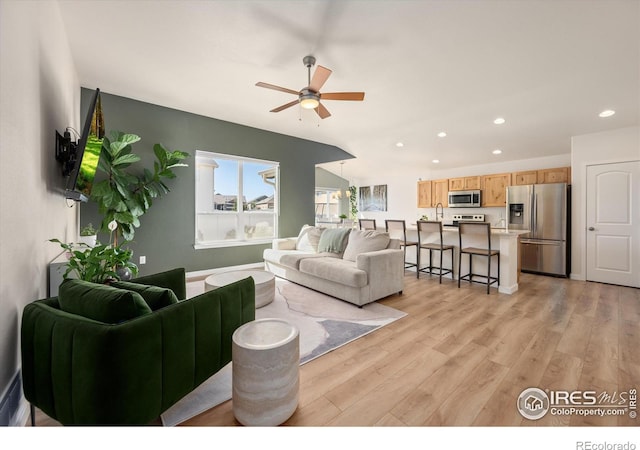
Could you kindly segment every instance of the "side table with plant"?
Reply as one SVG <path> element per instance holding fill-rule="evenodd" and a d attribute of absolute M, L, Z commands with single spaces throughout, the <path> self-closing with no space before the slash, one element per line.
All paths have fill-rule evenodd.
<path fill-rule="evenodd" d="M 87 281 L 98 283 L 107 283 L 112 280 L 120 280 L 128 277 L 122 276 L 123 269 L 127 270 L 133 275 L 138 274 L 138 267 L 130 261 L 133 254 L 132 250 L 123 247 L 124 243 L 119 246 L 113 246 L 110 244 L 98 244 L 92 247 L 82 243 L 77 245 L 64 243 L 57 239 L 52 239 L 49 241 L 58 243 L 67 252 L 68 260 L 63 278 L 67 279 L 71 277 Z"/>
<path fill-rule="evenodd" d="M 58 239 L 49 239 L 50 242 L 57 243 L 65 250 L 68 262 L 62 279 L 74 278 L 97 283 L 107 283 L 113 280 L 127 280 L 138 273 L 138 268 L 131 260 L 134 251 L 125 247 L 129 242 L 123 242 L 119 245 L 114 243 L 114 234 L 118 224 L 114 221 L 108 225 L 110 232 L 110 241 L 107 245 L 97 242 L 93 247 L 81 242 L 77 244 L 63 242 Z"/>

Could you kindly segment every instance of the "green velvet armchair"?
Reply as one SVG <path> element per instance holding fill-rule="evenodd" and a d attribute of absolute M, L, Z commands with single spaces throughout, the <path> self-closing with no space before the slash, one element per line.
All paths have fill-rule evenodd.
<path fill-rule="evenodd" d="M 255 318 L 255 286 L 251 277 L 186 300 L 185 275 L 184 268 L 158 274 L 108 286 L 76 281 L 63 283 L 58 297 L 35 301 L 24 308 L 21 329 L 21 345 L 23 388 L 26 399 L 54 419 L 65 425 L 139 425 L 152 423 L 162 413 L 231 361 L 232 335 L 236 328 Z M 161 288 L 170 289 L 170 295 L 150 300 L 147 290 L 164 295 Z M 113 306 L 117 304 L 120 309 L 114 317 Z"/>

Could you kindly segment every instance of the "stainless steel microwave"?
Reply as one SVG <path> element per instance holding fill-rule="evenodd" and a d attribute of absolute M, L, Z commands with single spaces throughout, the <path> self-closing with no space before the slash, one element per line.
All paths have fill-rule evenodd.
<path fill-rule="evenodd" d="M 448 207 L 455 208 L 481 207 L 481 190 L 468 190 L 466 191 L 448 191 Z"/>

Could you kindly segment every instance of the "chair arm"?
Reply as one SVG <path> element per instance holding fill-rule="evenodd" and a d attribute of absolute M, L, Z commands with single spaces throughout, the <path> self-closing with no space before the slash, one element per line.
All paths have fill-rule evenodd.
<path fill-rule="evenodd" d="M 272 249 L 281 250 L 295 250 L 296 248 L 297 238 L 294 237 L 290 238 L 280 238 L 272 240 Z"/>
<path fill-rule="evenodd" d="M 184 267 L 174 269 L 150 275 L 140 277 L 132 279 L 131 282 L 148 285 L 156 286 L 171 289 L 179 300 L 182 300 L 186 298 L 186 275 Z"/>

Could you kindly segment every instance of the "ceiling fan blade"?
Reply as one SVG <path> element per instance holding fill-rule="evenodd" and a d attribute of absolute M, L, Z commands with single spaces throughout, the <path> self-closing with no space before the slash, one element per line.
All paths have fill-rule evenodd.
<path fill-rule="evenodd" d="M 322 120 L 332 115 L 330 113 L 320 102 L 317 108 L 315 108 L 315 110 Z"/>
<path fill-rule="evenodd" d="M 309 89 L 314 91 L 319 92 L 321 88 L 327 80 L 330 75 L 331 75 L 332 71 L 322 66 L 318 65 L 310 82 Z"/>
<path fill-rule="evenodd" d="M 295 105 L 299 103 L 298 99 L 278 107 L 271 110 L 269 111 L 272 112 L 279 112 L 290 107 Z"/>
<path fill-rule="evenodd" d="M 363 101 L 365 93 L 363 92 L 339 92 L 337 93 L 324 93 L 320 94 L 321 100 L 336 100 L 357 101 Z"/>
<path fill-rule="evenodd" d="M 262 82 L 258 82 L 257 84 L 256 82 L 256 86 L 275 90 L 288 93 L 295 95 L 300 95 L 299 91 L 295 91 L 291 89 L 286 88 Z"/>

